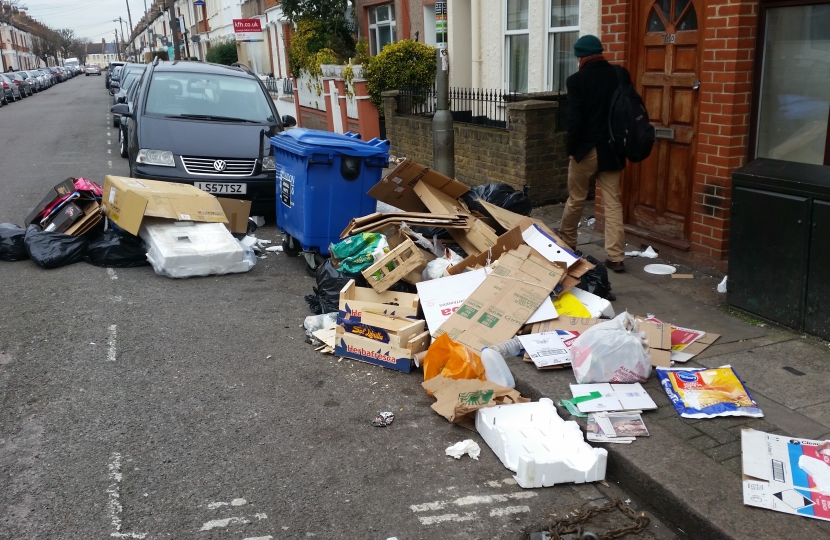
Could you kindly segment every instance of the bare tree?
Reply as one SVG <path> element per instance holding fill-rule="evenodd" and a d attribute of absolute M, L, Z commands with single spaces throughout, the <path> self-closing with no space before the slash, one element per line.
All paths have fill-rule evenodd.
<path fill-rule="evenodd" d="M 59 40 L 59 46 L 58 48 L 63 58 L 68 58 L 72 55 L 72 51 L 76 46 L 78 39 L 75 35 L 74 31 L 70 29 L 58 29 L 57 33 Z"/>
<path fill-rule="evenodd" d="M 87 38 L 81 38 L 76 40 L 74 45 L 72 51 L 71 51 L 74 57 L 78 58 L 80 65 L 85 65 L 87 57 L 86 46 L 89 41 Z"/>

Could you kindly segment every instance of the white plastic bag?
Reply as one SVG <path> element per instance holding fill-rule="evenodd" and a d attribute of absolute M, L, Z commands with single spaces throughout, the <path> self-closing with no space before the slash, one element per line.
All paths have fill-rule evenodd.
<path fill-rule="evenodd" d="M 645 382 L 651 374 L 651 365 L 645 333 L 635 331 L 636 325 L 635 320 L 625 311 L 612 320 L 592 327 L 574 341 L 571 350 L 572 364 L 577 383 L 581 384 L 592 383 L 622 383 Z"/>

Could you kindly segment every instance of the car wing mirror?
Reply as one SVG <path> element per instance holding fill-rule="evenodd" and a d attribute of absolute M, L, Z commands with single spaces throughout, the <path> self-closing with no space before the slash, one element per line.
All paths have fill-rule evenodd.
<path fill-rule="evenodd" d="M 297 121 L 296 120 L 293 116 L 289 115 L 286 115 L 282 116 L 281 121 L 283 125 L 283 127 L 293 127 L 297 125 Z"/>
<path fill-rule="evenodd" d="M 130 110 L 128 105 L 123 103 L 119 103 L 111 107 L 111 112 L 129 118 L 133 117 L 133 113 Z"/>

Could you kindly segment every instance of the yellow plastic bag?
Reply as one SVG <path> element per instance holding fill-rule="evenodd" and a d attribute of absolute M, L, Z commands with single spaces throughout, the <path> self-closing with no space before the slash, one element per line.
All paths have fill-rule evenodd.
<path fill-rule="evenodd" d="M 554 302 L 554 306 L 559 316 L 573 317 L 578 318 L 591 318 L 592 316 L 586 307 L 570 292 L 566 292 L 559 296 Z"/>
<path fill-rule="evenodd" d="M 447 334 L 443 334 L 435 340 L 429 348 L 424 361 L 424 381 L 428 380 L 440 375 L 446 378 L 455 379 L 473 379 L 486 380 L 484 367 L 479 356 L 469 350 L 464 346 L 451 340 Z"/>

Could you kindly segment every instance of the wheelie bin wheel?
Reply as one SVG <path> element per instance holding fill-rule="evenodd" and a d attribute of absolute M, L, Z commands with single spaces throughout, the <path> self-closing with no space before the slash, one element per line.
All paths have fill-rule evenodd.
<path fill-rule="evenodd" d="M 283 246 L 283 253 L 290 257 L 295 257 L 299 256 L 302 251 L 302 249 L 298 242 L 291 236 L 286 233 L 283 237 L 282 248 Z"/>

